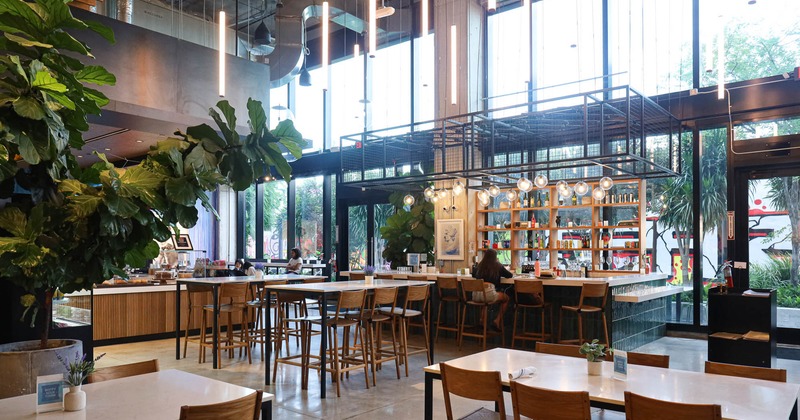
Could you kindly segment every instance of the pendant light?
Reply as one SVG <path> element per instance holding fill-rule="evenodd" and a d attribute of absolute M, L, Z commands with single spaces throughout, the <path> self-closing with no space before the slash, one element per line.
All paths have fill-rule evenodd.
<path fill-rule="evenodd" d="M 562 180 L 561 180 L 556 183 L 556 188 L 558 192 L 569 189 L 569 187 L 566 181 Z"/>
<path fill-rule="evenodd" d="M 452 189 L 453 195 L 455 196 L 459 196 L 465 191 L 465 187 L 463 183 L 459 180 L 454 185 Z"/>
<path fill-rule="evenodd" d="M 579 197 L 583 197 L 585 195 L 590 192 L 590 188 L 588 184 L 587 183 L 583 181 L 579 181 L 579 182 L 575 184 L 574 189 L 575 194 Z"/>
<path fill-rule="evenodd" d="M 514 202 L 517 199 L 518 195 L 515 189 L 509 189 L 506 193 L 505 195 L 506 199 L 510 202 Z"/>
<path fill-rule="evenodd" d="M 321 26 L 322 36 L 321 67 L 323 78 L 322 89 L 327 91 L 329 87 L 329 76 L 328 78 L 329 66 L 329 3 L 325 0 L 322 4 Z"/>
<path fill-rule="evenodd" d="M 428 187 L 424 189 L 423 194 L 426 199 L 430 199 L 435 196 L 436 196 L 436 192 L 434 188 L 432 187 Z"/>
<path fill-rule="evenodd" d="M 500 193 L 501 192 L 500 188 L 493 184 L 488 188 L 488 192 L 491 197 L 497 197 Z"/>
<path fill-rule="evenodd" d="M 226 57 L 226 15 L 224 10 L 220 10 L 218 21 L 219 30 L 218 61 L 218 71 L 219 75 L 218 88 L 219 97 L 225 97 L 226 65 L 225 61 Z"/>
<path fill-rule="evenodd" d="M 448 192 L 446 189 L 442 189 L 438 191 L 437 190 L 437 194 L 438 198 L 443 199 L 447 198 Z"/>
<path fill-rule="evenodd" d="M 403 201 L 406 206 L 411 206 L 415 203 L 415 199 L 413 195 L 409 194 L 408 194 L 404 197 Z"/>
<path fill-rule="evenodd" d="M 612 178 L 606 176 L 606 177 L 601 178 L 599 182 L 599 187 L 606 191 L 613 187 L 614 182 Z"/>
<path fill-rule="evenodd" d="M 491 197 L 489 193 L 485 188 L 477 193 L 477 196 L 481 203 L 485 202 L 488 203 Z"/>
<path fill-rule="evenodd" d="M 540 174 L 538 174 L 534 179 L 534 183 L 537 188 L 543 188 L 547 186 L 549 181 L 546 175 Z"/>
<path fill-rule="evenodd" d="M 530 180 L 523 176 L 517 182 L 517 186 L 521 191 L 526 192 L 530 192 L 533 188 L 533 184 Z"/>
<path fill-rule="evenodd" d="M 374 58 L 376 53 L 377 45 L 377 27 L 376 6 L 377 8 L 376 0 L 369 0 L 368 4 L 369 10 L 368 17 L 368 33 L 369 37 L 368 52 L 370 57 Z"/>
<path fill-rule="evenodd" d="M 601 201 L 605 198 L 606 194 L 606 190 L 598 186 L 597 188 L 596 186 L 592 192 L 592 197 L 597 201 Z"/>
<path fill-rule="evenodd" d="M 570 198 L 573 194 L 573 188 L 569 187 L 565 187 L 567 188 L 559 189 L 558 192 L 559 196 L 566 200 L 566 199 Z"/>

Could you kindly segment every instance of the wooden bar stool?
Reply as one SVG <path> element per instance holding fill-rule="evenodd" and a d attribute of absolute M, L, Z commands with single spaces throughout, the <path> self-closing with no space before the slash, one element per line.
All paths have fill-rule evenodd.
<path fill-rule="evenodd" d="M 375 278 L 378 279 L 386 279 L 390 280 L 394 278 L 392 273 L 391 273 L 380 272 L 375 274 Z"/>
<path fill-rule="evenodd" d="M 349 274 L 349 280 L 352 281 L 365 280 L 365 273 L 363 272 L 352 272 L 352 270 Z"/>
<path fill-rule="evenodd" d="M 583 314 L 599 314 L 601 317 L 603 330 L 605 339 L 604 344 L 609 347 L 609 338 L 606 314 L 605 309 L 609 287 L 607 282 L 602 283 L 583 283 L 578 306 L 562 306 L 560 314 L 558 336 L 559 338 L 558 343 L 567 343 L 572 342 L 580 344 L 586 341 L 583 334 Z M 578 336 L 576 339 L 562 340 L 562 327 L 564 315 L 564 311 L 576 313 L 578 318 Z M 588 305 L 586 299 L 600 299 L 600 305 Z"/>
<path fill-rule="evenodd" d="M 504 324 L 501 324 L 501 332 L 488 331 L 488 326 L 489 322 L 488 315 L 488 310 L 490 306 L 499 304 L 496 302 L 487 302 L 483 279 L 465 278 L 461 280 L 462 296 L 464 304 L 462 311 L 461 322 L 459 332 L 458 348 L 461 349 L 463 338 L 467 336 L 480 338 L 483 342 L 483 349 L 486 349 L 488 335 L 501 335 L 502 339 L 502 345 L 505 345 L 504 334 L 502 330 Z M 477 332 L 467 330 L 466 321 L 468 309 L 473 307 L 479 311 L 482 322 L 482 328 Z M 477 295 L 483 297 L 475 299 Z"/>
<path fill-rule="evenodd" d="M 277 307 L 275 302 L 267 291 L 265 286 L 257 290 L 255 299 L 248 301 L 247 305 L 250 310 L 255 312 L 250 333 L 251 342 L 253 345 L 257 344 L 261 344 L 261 358 L 263 362 L 265 358 L 265 346 L 271 345 L 272 339 L 276 333 L 276 328 L 264 325 L 265 320 L 263 314 L 264 310 L 276 310 L 273 319 L 278 320 L 278 314 Z M 280 281 L 271 281 L 269 285 L 277 285 L 288 284 L 285 279 Z"/>
<path fill-rule="evenodd" d="M 428 300 L 429 286 L 426 284 L 417 286 L 408 286 L 405 303 L 402 308 L 395 307 L 391 308 L 383 308 L 379 312 L 392 316 L 394 321 L 400 328 L 400 349 L 401 363 L 405 363 L 405 373 L 408 378 L 408 356 L 420 353 L 426 353 L 428 364 L 432 364 L 429 348 L 429 327 L 427 307 Z M 408 346 L 408 331 L 411 319 L 420 319 L 424 332 L 424 347 Z"/>
<path fill-rule="evenodd" d="M 310 325 L 312 321 L 320 322 L 321 316 L 308 316 L 305 304 L 305 297 L 302 293 L 287 291 L 281 291 L 276 294 L 276 330 L 274 339 L 276 352 L 273 364 L 273 371 L 272 382 L 276 383 L 278 363 L 282 364 L 301 367 L 301 389 L 307 389 L 308 378 L 307 371 L 310 366 L 310 360 L 319 356 L 310 356 L 310 343 L 312 335 L 318 335 L 320 331 L 313 331 Z M 299 353 L 291 354 L 289 344 L 289 335 L 299 336 L 300 348 Z M 301 309 L 294 317 L 289 317 L 287 312 L 290 306 L 299 305 Z M 286 345 L 286 354 L 281 356 L 284 341 Z M 314 369 L 318 369 L 318 365 L 314 365 Z"/>
<path fill-rule="evenodd" d="M 206 314 L 202 309 L 204 305 L 203 298 L 207 296 L 210 297 L 212 290 L 212 285 L 186 284 L 187 290 L 188 311 L 185 332 L 183 354 L 183 358 L 186 358 L 188 345 L 189 341 L 194 342 L 199 344 L 201 341 L 201 335 L 190 337 L 189 333 L 190 327 L 193 320 L 192 315 L 195 309 L 200 310 L 201 317 L 205 318 Z M 200 358 L 200 354 L 198 352 L 198 362 Z"/>
<path fill-rule="evenodd" d="M 219 338 L 217 350 L 218 352 L 217 357 L 221 365 L 221 354 L 222 350 L 229 350 L 229 357 L 233 358 L 233 349 L 239 348 L 241 353 L 241 349 L 244 348 L 248 358 L 248 363 L 252 364 L 250 348 L 250 341 L 248 325 L 248 308 L 246 304 L 248 289 L 248 283 L 243 282 L 239 283 L 232 282 L 221 284 L 219 291 L 219 315 L 227 314 L 227 333 L 224 339 L 221 335 L 221 323 L 218 324 L 220 328 L 216 333 Z M 205 348 L 213 348 L 213 336 L 210 341 L 206 334 L 206 321 L 207 317 L 204 316 L 201 324 L 201 363 L 205 361 Z M 235 313 L 241 313 L 241 331 L 238 339 L 234 336 L 232 315 Z M 214 309 L 213 305 L 204 305 L 203 310 L 212 313 L 213 316 Z M 228 303 L 221 303 L 227 298 Z"/>
<path fill-rule="evenodd" d="M 395 328 L 391 328 L 391 348 L 386 347 L 384 342 L 381 337 L 382 326 L 384 322 L 392 322 L 392 316 L 379 312 L 384 308 L 389 309 L 395 307 L 398 294 L 398 290 L 396 287 L 375 289 L 370 307 L 364 311 L 364 316 L 362 320 L 366 325 L 367 341 L 369 356 L 369 360 L 372 371 L 372 378 L 373 386 L 376 386 L 376 368 L 385 362 L 394 361 L 396 368 L 397 379 L 400 379 L 400 357 Z"/>
<path fill-rule="evenodd" d="M 542 280 L 515 280 L 514 284 L 515 298 L 516 303 L 514 313 L 514 319 L 512 333 L 512 342 L 511 347 L 514 348 L 516 340 L 543 341 L 552 338 L 553 326 L 553 318 L 552 305 L 544 300 L 544 290 Z M 541 328 L 539 332 L 526 332 L 527 313 L 528 309 L 540 312 L 541 322 Z M 548 309 L 550 313 L 550 333 L 547 333 L 545 327 L 545 309 Z M 517 329 L 518 317 L 521 311 L 522 315 L 522 329 L 518 334 Z"/>
<path fill-rule="evenodd" d="M 438 343 L 439 330 L 455 331 L 457 342 L 459 338 L 460 321 L 462 302 L 458 287 L 458 280 L 454 277 L 449 277 L 437 276 L 436 280 L 437 290 L 439 301 L 439 305 L 436 322 L 437 329 L 435 339 Z M 455 316 L 456 320 L 454 325 L 450 325 L 442 324 L 441 319 L 443 309 L 447 305 L 454 306 L 455 310 Z"/>

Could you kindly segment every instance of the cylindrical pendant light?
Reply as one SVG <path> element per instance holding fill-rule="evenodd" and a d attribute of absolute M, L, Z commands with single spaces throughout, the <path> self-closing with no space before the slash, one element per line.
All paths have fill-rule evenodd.
<path fill-rule="evenodd" d="M 724 23 L 722 17 L 720 17 L 718 38 L 717 43 L 718 52 L 717 53 L 718 93 L 718 99 L 724 99 L 725 95 L 725 56 Z"/>
<path fill-rule="evenodd" d="M 368 50 L 370 57 L 374 57 L 376 52 L 377 46 L 377 34 L 376 1 L 378 0 L 369 0 L 368 4 L 369 10 L 369 15 L 368 29 L 369 41 Z"/>
<path fill-rule="evenodd" d="M 225 67 L 226 32 L 226 15 L 224 10 L 220 10 L 218 22 L 219 28 L 219 43 L 218 48 L 219 52 L 218 65 L 219 80 L 218 84 L 220 98 L 225 96 L 226 66 Z"/>
<path fill-rule="evenodd" d="M 321 64 L 323 76 L 323 82 L 322 86 L 323 90 L 328 90 L 329 84 L 328 70 L 329 60 L 329 3 L 325 0 L 322 4 L 322 21 L 321 23 L 322 39 Z"/>
<path fill-rule="evenodd" d="M 451 77 L 451 104 L 456 106 L 457 102 L 457 90 L 458 86 L 457 79 L 458 72 L 457 71 L 457 27 L 454 23 L 451 28 L 450 35 L 451 40 L 450 43 L 451 49 L 450 53 Z"/>
<path fill-rule="evenodd" d="M 496 11 L 497 5 L 497 1 L 495 0 L 488 0 L 487 3 L 487 10 L 491 12 L 492 12 Z"/>
<path fill-rule="evenodd" d="M 356 58 L 360 55 L 360 46 L 357 42 L 353 47 L 353 57 Z"/>
<path fill-rule="evenodd" d="M 423 38 L 427 36 L 429 31 L 429 0 L 421 0 L 421 17 L 420 21 L 421 33 L 421 37 Z"/>

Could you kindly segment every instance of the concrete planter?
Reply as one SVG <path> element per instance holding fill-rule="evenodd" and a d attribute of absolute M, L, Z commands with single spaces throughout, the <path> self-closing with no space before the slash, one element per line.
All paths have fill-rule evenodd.
<path fill-rule="evenodd" d="M 0 345 L 0 372 L 3 372 L 3 378 L 0 382 L 0 399 L 12 397 L 36 392 L 36 384 L 37 376 L 64 373 L 66 369 L 58 359 L 57 354 L 69 361 L 74 360 L 76 354 L 83 355 L 82 341 L 76 340 L 68 340 L 50 339 L 49 343 L 50 349 L 39 349 L 40 341 L 36 340 L 19 342 Z"/>

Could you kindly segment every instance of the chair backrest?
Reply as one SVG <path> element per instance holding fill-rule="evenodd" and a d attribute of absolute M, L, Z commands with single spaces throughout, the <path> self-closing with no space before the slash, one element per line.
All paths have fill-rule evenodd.
<path fill-rule="evenodd" d="M 669 364 L 670 356 L 668 355 L 651 354 L 632 352 L 627 352 L 627 360 L 628 364 L 650 366 L 652 367 L 669 368 Z"/>
<path fill-rule="evenodd" d="M 390 308 L 395 307 L 398 294 L 398 288 L 394 287 L 387 288 L 378 288 L 374 290 L 373 301 L 372 313 L 374 313 L 377 308 L 381 306 L 386 306 Z"/>
<path fill-rule="evenodd" d="M 458 279 L 455 277 L 449 277 L 437 276 L 436 281 L 438 292 L 440 297 L 442 296 L 444 291 L 451 290 L 458 291 Z"/>
<path fill-rule="evenodd" d="M 366 293 L 365 288 L 360 290 L 348 290 L 340 292 L 337 308 L 335 315 L 335 319 L 345 318 L 347 316 L 347 312 L 361 314 L 364 308 Z"/>
<path fill-rule="evenodd" d="M 220 287 L 219 294 L 219 299 L 229 299 L 230 303 L 244 302 L 246 300 L 248 291 L 249 290 L 248 283 L 244 282 L 232 282 L 230 283 L 222 283 Z M 221 301 L 221 303 L 227 303 L 222 301 Z"/>
<path fill-rule="evenodd" d="M 188 294 L 197 293 L 208 293 L 212 292 L 213 287 L 211 285 L 203 284 L 199 284 L 190 283 L 186 284 L 186 286 Z"/>
<path fill-rule="evenodd" d="M 580 306 L 584 306 L 586 298 L 598 298 L 601 300 L 600 307 L 605 308 L 609 288 L 607 282 L 599 284 L 589 283 L 583 283 L 581 291 L 580 302 Z"/>
<path fill-rule="evenodd" d="M 238 399 L 226 402 L 215 404 L 195 406 L 181 406 L 180 420 L 242 420 L 249 419 L 258 420 L 260 415 L 262 396 L 262 391 L 259 390 L 254 393 Z"/>
<path fill-rule="evenodd" d="M 729 364 L 705 361 L 705 373 L 744 377 L 755 379 L 759 379 L 780 382 L 787 382 L 787 371 L 784 369 L 777 369 L 757 367 Z"/>
<path fill-rule="evenodd" d="M 376 279 L 389 279 L 389 280 L 393 279 L 393 275 L 392 273 L 382 272 L 380 273 L 376 273 L 375 276 Z"/>
<path fill-rule="evenodd" d="M 484 280 L 480 279 L 470 278 L 465 278 L 461 280 L 462 297 L 464 302 L 471 301 L 473 300 L 471 294 L 473 292 L 479 292 L 484 294 L 482 302 L 486 302 L 486 299 L 484 285 Z"/>
<path fill-rule="evenodd" d="M 414 281 L 424 281 L 428 280 L 428 276 L 424 274 L 408 274 L 407 276 L 407 280 Z"/>
<path fill-rule="evenodd" d="M 647 420 L 659 418 L 689 419 L 698 420 L 707 420 L 721 419 L 721 406 L 712 404 L 689 404 L 665 401 L 646 397 L 626 391 L 624 392 L 625 400 L 626 420 Z"/>
<path fill-rule="evenodd" d="M 352 272 L 352 270 L 349 274 L 349 280 L 353 281 L 364 280 L 365 280 L 365 273 L 363 272 Z"/>
<path fill-rule="evenodd" d="M 146 361 L 128 364 L 102 368 L 96 370 L 88 376 L 87 381 L 88 383 L 92 383 L 138 375 L 155 372 L 159 371 L 158 359 L 155 359 Z"/>
<path fill-rule="evenodd" d="M 591 420 L 591 415 L 590 399 L 588 391 L 556 391 L 529 386 L 521 384 L 516 381 L 511 381 L 510 386 L 514 419 L 518 420 L 523 416 L 536 419 L 561 420 Z"/>
<path fill-rule="evenodd" d="M 324 278 L 307 278 L 309 279 L 305 279 L 301 282 L 304 284 L 309 284 L 320 283 L 324 282 Z"/>
<path fill-rule="evenodd" d="M 429 289 L 429 285 L 425 284 L 426 285 L 410 286 L 407 288 L 406 299 L 403 314 L 404 316 L 407 309 L 415 309 L 424 312 L 427 306 Z"/>
<path fill-rule="evenodd" d="M 544 289 L 542 280 L 534 280 L 516 279 L 514 282 L 514 289 L 516 302 L 533 302 L 537 300 L 533 297 L 538 295 L 539 301 L 544 303 Z M 526 295 L 530 296 L 530 299 L 521 299 L 522 295 Z"/>
<path fill-rule="evenodd" d="M 442 379 L 446 412 L 448 420 L 452 420 L 453 416 L 450 398 L 450 393 L 465 398 L 482 401 L 494 401 L 497 405 L 500 416 L 500 418 L 506 418 L 506 414 L 500 372 L 496 371 L 475 371 L 457 368 L 443 363 L 439 363 Z"/>
<path fill-rule="evenodd" d="M 580 346 L 576 345 L 557 344 L 547 343 L 537 341 L 535 345 L 535 352 L 540 353 L 573 357 L 585 358 L 586 356 L 579 353 Z"/>

